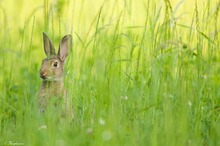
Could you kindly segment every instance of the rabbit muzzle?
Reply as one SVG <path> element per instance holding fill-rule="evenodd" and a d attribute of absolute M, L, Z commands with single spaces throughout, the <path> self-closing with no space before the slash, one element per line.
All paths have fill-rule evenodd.
<path fill-rule="evenodd" d="M 48 73 L 45 71 L 40 71 L 40 76 L 43 80 L 47 79 Z"/>

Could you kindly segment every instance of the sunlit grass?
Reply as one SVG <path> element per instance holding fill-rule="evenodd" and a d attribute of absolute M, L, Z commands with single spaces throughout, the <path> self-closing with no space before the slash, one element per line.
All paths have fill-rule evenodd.
<path fill-rule="evenodd" d="M 11 0 L 6 1 L 0 1 L 0 81 L 0 145 L 12 145 L 18 143 L 25 145 L 137 145 L 193 145 L 219 145 L 220 129 L 219 119 L 220 109 L 220 96 L 219 33 L 219 12 L 220 4 L 217 0 L 209 1 L 180 1 L 174 0 L 154 1 L 136 0 L 82 1 L 61 0 L 55 1 L 33 1 L 23 0 L 16 3 Z M 58 117 L 52 106 L 45 115 L 38 114 L 36 92 L 40 89 L 41 81 L 39 71 L 42 59 L 44 58 L 42 32 L 46 32 L 58 49 L 60 39 L 67 34 L 72 34 L 74 43 L 66 62 L 65 85 L 68 90 L 69 96 L 74 102 L 75 118 L 72 125 Z"/>

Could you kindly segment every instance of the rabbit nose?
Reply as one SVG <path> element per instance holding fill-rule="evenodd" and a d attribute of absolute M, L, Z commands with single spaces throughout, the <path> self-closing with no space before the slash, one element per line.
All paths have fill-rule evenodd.
<path fill-rule="evenodd" d="M 40 77 L 44 79 L 45 78 L 47 74 L 46 71 L 41 71 L 40 73 Z"/>

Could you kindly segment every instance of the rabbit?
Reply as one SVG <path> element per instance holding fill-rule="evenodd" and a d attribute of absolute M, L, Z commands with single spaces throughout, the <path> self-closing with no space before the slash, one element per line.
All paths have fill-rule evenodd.
<path fill-rule="evenodd" d="M 43 37 L 44 51 L 47 57 L 42 62 L 42 64 L 39 73 L 42 80 L 42 84 L 40 90 L 38 94 L 39 94 L 39 109 L 41 113 L 44 113 L 48 104 L 48 103 L 51 99 L 55 101 L 63 101 L 61 106 L 62 108 L 62 116 L 70 118 L 73 120 L 74 116 L 72 103 L 68 98 L 66 89 L 64 87 L 64 79 L 63 81 L 64 73 L 64 67 L 66 59 L 68 55 L 69 50 L 71 49 L 72 43 L 72 37 L 71 35 L 67 35 L 62 38 L 60 42 L 59 49 L 57 55 L 54 46 L 51 41 L 44 32 Z M 55 102 L 54 105 L 55 107 L 59 103 Z"/>

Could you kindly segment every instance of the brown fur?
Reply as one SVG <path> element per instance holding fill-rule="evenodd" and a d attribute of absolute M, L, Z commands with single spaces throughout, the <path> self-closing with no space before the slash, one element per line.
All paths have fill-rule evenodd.
<path fill-rule="evenodd" d="M 61 100 L 63 104 L 62 107 L 63 112 L 62 110 L 63 115 L 68 116 L 68 118 L 72 118 L 73 120 L 73 107 L 71 103 L 68 98 L 66 90 L 64 87 L 63 75 L 65 60 L 68 55 L 68 52 L 72 44 L 72 39 L 71 35 L 67 35 L 63 37 L 60 43 L 58 54 L 54 53 L 56 52 L 52 43 L 45 33 L 43 33 L 44 46 L 44 50 L 47 56 L 47 58 L 42 61 L 42 63 L 40 71 L 40 77 L 43 79 L 42 84 L 39 93 L 39 107 L 41 112 L 45 112 L 46 109 L 51 98 L 55 99 L 54 105 L 56 106 L 60 103 L 59 101 Z"/>

